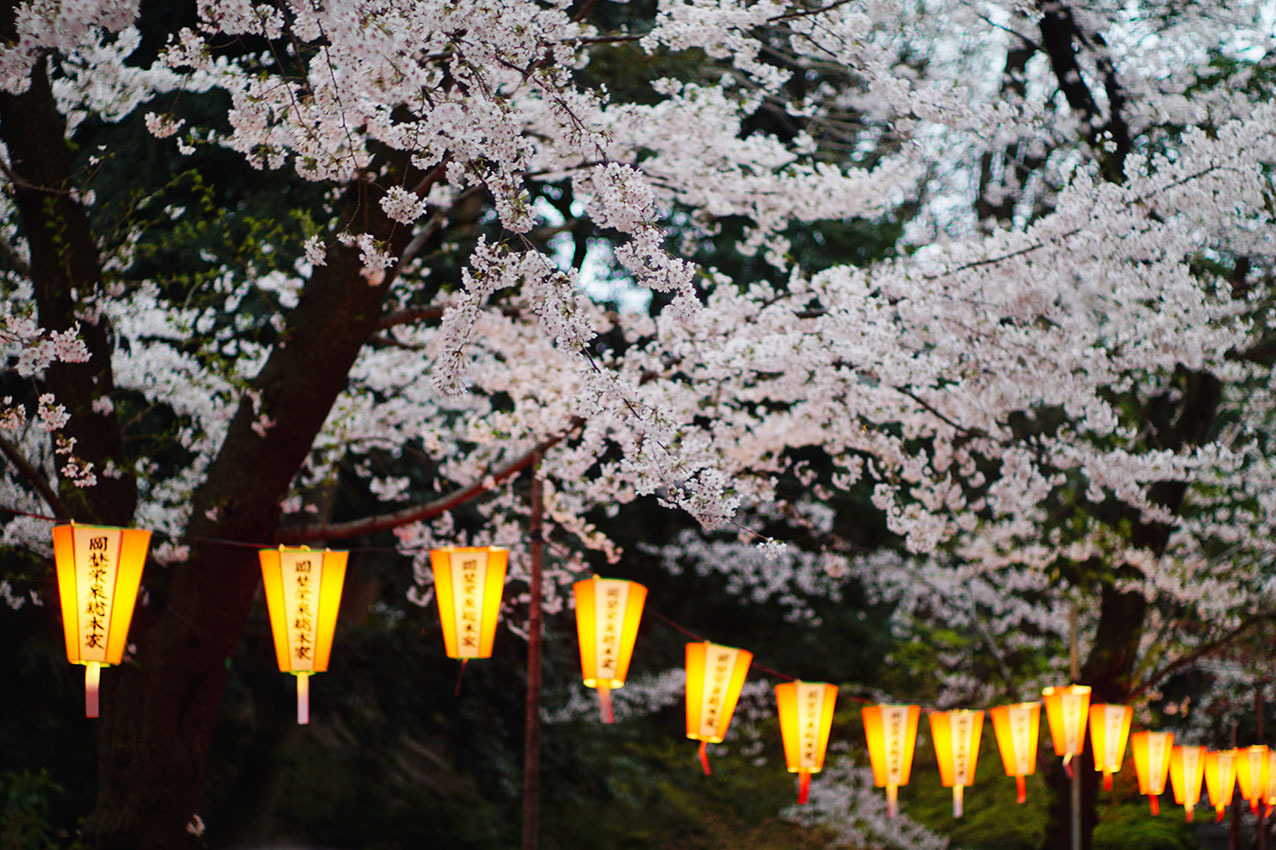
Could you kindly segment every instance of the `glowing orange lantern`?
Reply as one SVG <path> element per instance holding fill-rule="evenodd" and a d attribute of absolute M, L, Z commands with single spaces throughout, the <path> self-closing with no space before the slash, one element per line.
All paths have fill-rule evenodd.
<path fill-rule="evenodd" d="M 1276 749 L 1269 749 L 1269 773 L 1268 792 L 1267 792 L 1265 817 L 1269 817 L 1276 806 Z"/>
<path fill-rule="evenodd" d="M 886 788 L 889 818 L 898 814 L 898 787 L 908 783 L 912 765 L 920 707 L 915 705 L 878 705 L 863 708 L 862 713 L 875 785 Z"/>
<path fill-rule="evenodd" d="M 348 552 L 331 550 L 312 550 L 308 547 L 258 550 L 279 670 L 295 675 L 297 683 L 297 724 L 309 724 L 309 675 L 327 670 L 348 558 Z"/>
<path fill-rule="evenodd" d="M 447 657 L 461 659 L 463 666 L 470 658 L 490 658 L 502 599 L 508 560 L 508 549 L 500 547 L 445 547 L 431 551 L 431 563 Z"/>
<path fill-rule="evenodd" d="M 145 530 L 74 524 L 53 527 L 53 544 L 67 655 L 71 663 L 85 665 L 85 717 L 99 717 L 99 680 L 101 667 L 120 663 L 135 605 L 151 533 Z"/>
<path fill-rule="evenodd" d="M 706 642 L 688 643 L 686 649 L 686 732 L 688 739 L 700 741 L 699 755 L 705 775 L 711 774 L 707 753 L 707 743 L 719 743 L 724 739 L 752 659 L 752 654 L 746 650 Z"/>
<path fill-rule="evenodd" d="M 1015 778 L 1018 792 L 1017 801 L 1022 804 L 1026 799 L 1026 777 L 1035 772 L 1040 724 L 1040 703 L 1033 702 L 994 707 L 990 711 L 994 731 L 1006 774 Z"/>
<path fill-rule="evenodd" d="M 1236 778 L 1236 750 L 1206 751 L 1204 758 L 1204 777 L 1211 805 L 1215 808 L 1218 822 L 1222 821 L 1226 806 L 1230 804 L 1234 794 Z"/>
<path fill-rule="evenodd" d="M 1185 746 L 1174 746 L 1171 756 L 1170 769 L 1171 784 L 1176 804 L 1184 806 L 1186 822 L 1194 822 L 1194 809 L 1201 796 L 1205 765 L 1205 748 L 1200 746 Z"/>
<path fill-rule="evenodd" d="M 1071 760 L 1080 755 L 1084 747 L 1084 739 L 1091 688 L 1083 685 L 1070 685 L 1063 687 L 1047 687 L 1042 691 L 1055 754 L 1063 757 L 1063 763 L 1068 776 L 1072 775 Z"/>
<path fill-rule="evenodd" d="M 931 712 L 929 718 L 933 743 L 943 786 L 953 788 L 953 816 L 958 817 L 962 816 L 964 788 L 972 785 L 976 769 L 983 724 L 983 711 L 958 710 L 946 712 Z"/>
<path fill-rule="evenodd" d="M 1131 735 L 1131 745 L 1140 793 L 1149 796 L 1152 814 L 1159 814 L 1159 795 L 1164 794 L 1170 768 L 1173 737 L 1173 733 L 1143 731 Z"/>
<path fill-rule="evenodd" d="M 646 587 L 635 582 L 618 579 L 605 579 L 595 576 L 574 584 L 576 615 L 583 681 L 586 686 L 597 689 L 603 723 L 613 723 L 610 690 L 624 685 L 647 593 Z"/>
<path fill-rule="evenodd" d="M 1103 773 L 1103 790 L 1112 790 L 1112 774 L 1120 771 L 1125 751 L 1133 713 L 1133 707 L 1108 704 L 1095 704 L 1090 707 L 1090 717 L 1091 741 L 1094 752 L 1095 769 Z"/>
<path fill-rule="evenodd" d="M 776 686 L 775 691 L 788 773 L 799 773 L 799 787 L 798 802 L 803 805 L 808 801 L 810 776 L 822 770 L 832 723 L 837 687 L 829 683 L 794 681 Z"/>
<path fill-rule="evenodd" d="M 1236 761 L 1236 774 L 1242 797 L 1249 802 L 1254 815 L 1258 814 L 1260 804 L 1265 800 L 1268 791 L 1270 766 L 1268 746 L 1256 745 L 1238 751 Z"/>

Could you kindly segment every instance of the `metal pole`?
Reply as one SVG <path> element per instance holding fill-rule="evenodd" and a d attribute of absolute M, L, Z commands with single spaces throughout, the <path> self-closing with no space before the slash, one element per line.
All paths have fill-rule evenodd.
<path fill-rule="evenodd" d="M 1240 850 L 1240 808 L 1241 804 L 1237 804 L 1236 794 L 1234 790 L 1233 798 L 1229 801 L 1230 811 L 1229 850 Z M 1234 724 L 1231 736 L 1231 746 L 1232 750 L 1237 750 L 1237 728 Z"/>
<path fill-rule="evenodd" d="M 1264 719 L 1265 701 L 1262 682 L 1256 686 L 1255 697 L 1256 727 L 1256 744 L 1265 744 L 1264 727 Z M 1257 836 L 1256 844 L 1257 850 L 1267 850 L 1267 829 L 1264 804 L 1260 803 L 1258 811 L 1256 824 Z"/>
<path fill-rule="evenodd" d="M 522 850 L 537 850 L 539 829 L 539 780 L 542 631 L 542 581 L 541 576 L 543 552 L 542 525 L 542 487 L 539 469 L 541 455 L 538 451 L 533 457 L 531 467 L 530 568 L 530 595 L 528 619 L 528 647 L 525 731 Z"/>
<path fill-rule="evenodd" d="M 1083 760 L 1079 757 L 1073 760 L 1073 768 L 1071 782 L 1071 850 L 1081 850 L 1081 775 L 1083 767 Z M 1073 684 L 1079 683 L 1080 675 L 1078 640 L 1078 606 L 1074 601 L 1069 613 L 1070 674 Z"/>

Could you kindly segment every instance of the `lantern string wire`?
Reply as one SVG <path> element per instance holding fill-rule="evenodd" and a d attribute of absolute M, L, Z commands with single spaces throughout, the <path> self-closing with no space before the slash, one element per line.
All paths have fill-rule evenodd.
<path fill-rule="evenodd" d="M 188 535 L 176 535 L 161 531 L 152 531 L 154 535 L 173 542 L 204 543 L 260 550 L 274 548 L 277 544 Z M 707 641 L 708 639 L 685 627 L 658 611 L 648 607 L 646 611 L 665 625 L 697 641 Z M 28 512 L 5 506 L 0 511 L 24 517 L 57 523 L 68 521 L 64 519 L 43 514 Z M 752 663 L 752 669 L 789 681 L 799 681 L 798 678 L 760 664 Z M 345 547 L 342 551 L 400 553 L 400 549 L 393 547 L 364 547 Z M 844 698 L 854 702 L 869 705 L 877 704 L 880 700 L 864 698 L 847 694 Z M 937 709 L 922 706 L 923 710 L 930 712 Z M 458 674 L 458 691 L 461 678 Z"/>

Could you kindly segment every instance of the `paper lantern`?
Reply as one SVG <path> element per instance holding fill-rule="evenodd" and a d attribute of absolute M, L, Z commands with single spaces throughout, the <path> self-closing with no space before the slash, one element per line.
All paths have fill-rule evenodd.
<path fill-rule="evenodd" d="M 1040 722 L 1040 702 L 1005 705 L 992 708 L 990 713 L 996 739 L 1006 774 L 1016 779 L 1018 803 L 1026 801 L 1026 776 L 1034 774 L 1038 745 Z"/>
<path fill-rule="evenodd" d="M 1268 791 L 1266 801 L 1266 806 L 1265 817 L 1270 817 L 1274 808 L 1276 808 L 1276 749 L 1269 749 L 1269 774 Z"/>
<path fill-rule="evenodd" d="M 277 549 L 258 550 L 267 604 L 279 669 L 295 675 L 297 686 L 297 724 L 309 724 L 309 675 L 327 670 L 348 558 L 348 552 L 323 549 L 312 551 L 309 547 L 289 548 L 281 546 Z"/>
<path fill-rule="evenodd" d="M 898 814 L 897 788 L 908 783 L 912 765 L 920 707 L 915 705 L 877 705 L 863 708 L 862 713 L 875 785 L 886 788 L 889 818 Z"/>
<path fill-rule="evenodd" d="M 1218 823 L 1222 821 L 1226 806 L 1230 804 L 1234 794 L 1236 778 L 1236 750 L 1206 751 L 1204 758 L 1204 776 L 1210 802 L 1215 809 Z"/>
<path fill-rule="evenodd" d="M 686 734 L 689 739 L 700 741 L 699 755 L 705 775 L 711 774 L 707 752 L 707 744 L 722 742 L 727 731 L 753 656 L 746 650 L 706 642 L 686 644 Z"/>
<path fill-rule="evenodd" d="M 503 592 L 508 559 L 508 549 L 500 547 L 447 547 L 431 550 L 431 563 L 447 657 L 461 659 L 464 665 L 469 659 L 491 657 Z"/>
<path fill-rule="evenodd" d="M 1089 718 L 1091 733 L 1091 741 L 1094 752 L 1095 769 L 1103 773 L 1103 790 L 1112 790 L 1112 775 L 1120 770 L 1123 760 L 1133 714 L 1133 707 L 1109 704 L 1095 704 L 1090 707 Z"/>
<path fill-rule="evenodd" d="M 1194 809 L 1201 796 L 1205 765 L 1205 747 L 1193 746 L 1174 746 L 1171 756 L 1170 767 L 1170 777 L 1175 803 L 1185 807 L 1185 820 L 1190 823 L 1194 821 Z"/>
<path fill-rule="evenodd" d="M 953 788 L 953 815 L 958 818 L 962 815 L 964 788 L 972 785 L 976 769 L 984 715 L 983 711 L 958 710 L 945 712 L 932 712 L 929 716 L 933 744 L 939 768 L 942 786 Z"/>
<path fill-rule="evenodd" d="M 798 803 L 804 804 L 808 801 L 810 775 L 822 770 L 831 728 L 837 692 L 837 686 L 821 682 L 793 681 L 775 687 L 781 731 L 788 773 L 799 773 Z"/>
<path fill-rule="evenodd" d="M 121 663 L 151 535 L 147 530 L 72 524 L 54 527 L 52 532 L 56 570 L 68 661 L 85 666 L 85 717 L 99 717 L 99 680 L 101 667 Z"/>
<path fill-rule="evenodd" d="M 1062 758 L 1067 775 L 1072 776 L 1071 760 L 1082 753 L 1084 746 L 1084 739 L 1091 688 L 1083 685 L 1069 685 L 1064 687 L 1048 687 L 1043 690 L 1043 698 L 1055 753 Z"/>
<path fill-rule="evenodd" d="M 573 584 L 583 682 L 588 687 L 595 688 L 598 694 L 603 722 L 613 723 L 610 690 L 624 685 L 647 593 L 646 587 L 635 582 L 618 579 L 606 579 L 596 576 Z"/>
<path fill-rule="evenodd" d="M 1257 745 L 1238 750 L 1236 758 L 1236 774 L 1242 797 L 1250 803 L 1251 810 L 1257 815 L 1261 804 L 1265 801 L 1268 792 L 1270 764 L 1268 747 L 1264 745 Z"/>
<path fill-rule="evenodd" d="M 1173 737 L 1173 733 L 1142 731 L 1131 735 L 1131 745 L 1140 793 L 1149 796 L 1152 815 L 1159 814 L 1159 795 L 1164 794 L 1170 767 Z"/>

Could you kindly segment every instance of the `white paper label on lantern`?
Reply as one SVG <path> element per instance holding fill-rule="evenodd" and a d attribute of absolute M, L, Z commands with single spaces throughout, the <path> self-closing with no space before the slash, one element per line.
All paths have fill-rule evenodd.
<path fill-rule="evenodd" d="M 1169 733 L 1159 732 L 1148 733 L 1146 740 L 1148 769 L 1149 773 L 1149 789 L 1152 794 L 1159 795 L 1163 793 L 1165 789 L 1166 765 L 1169 755 L 1167 744 Z"/>
<path fill-rule="evenodd" d="M 1198 763 L 1200 759 L 1201 748 L 1196 746 L 1184 746 L 1180 748 L 1180 757 L 1183 775 L 1190 786 L 1190 777 L 1194 776 L 1198 770 Z"/>
<path fill-rule="evenodd" d="M 1245 753 L 1249 763 L 1249 774 L 1251 778 L 1251 787 L 1256 799 L 1261 798 L 1266 795 L 1266 788 L 1262 786 L 1262 771 L 1268 752 L 1251 747 Z"/>
<path fill-rule="evenodd" d="M 822 711 L 826 687 L 824 683 L 814 683 L 798 682 L 796 690 L 797 702 L 797 724 L 799 751 L 798 766 L 799 770 L 815 770 L 819 763 L 819 743 L 821 727 Z"/>
<path fill-rule="evenodd" d="M 1220 786 L 1224 785 L 1227 777 L 1234 774 L 1233 759 L 1234 761 L 1234 753 L 1230 752 L 1219 752 L 1217 762 L 1217 774 L 1216 778 Z"/>
<path fill-rule="evenodd" d="M 485 588 L 488 556 L 486 552 L 461 552 L 453 550 L 450 555 L 454 610 L 457 640 L 457 658 L 479 658 L 483 596 Z"/>
<path fill-rule="evenodd" d="M 967 786 L 971 784 L 971 778 L 969 774 L 974 714 L 964 711 L 955 711 L 950 713 L 950 729 L 952 741 L 953 753 L 954 785 Z"/>
<path fill-rule="evenodd" d="M 1063 719 L 1065 746 L 1065 754 L 1079 755 L 1081 751 L 1080 733 L 1083 716 L 1082 695 L 1074 693 L 1063 693 L 1061 697 L 1061 711 Z"/>
<path fill-rule="evenodd" d="M 906 705 L 887 705 L 882 707 L 882 721 L 884 737 L 884 746 L 886 765 L 886 780 L 888 785 L 901 785 L 904 769 L 904 760 L 910 708 Z"/>
<path fill-rule="evenodd" d="M 1007 711 L 1007 716 L 1013 748 L 1016 774 L 1026 776 L 1032 771 L 1031 762 L 1031 739 L 1033 712 L 1032 708 L 1012 707 Z"/>
<path fill-rule="evenodd" d="M 596 637 L 596 677 L 601 682 L 616 679 L 619 651 L 630 584 L 628 581 L 615 579 L 596 579 L 595 584 L 595 606 L 597 622 Z"/>
<path fill-rule="evenodd" d="M 705 658 L 704 681 L 701 706 L 699 736 L 703 739 L 716 741 L 719 736 L 718 727 L 722 720 L 723 707 L 739 652 L 737 649 L 709 643 L 705 645 Z"/>
<path fill-rule="evenodd" d="M 1184 790 L 1184 805 L 1193 805 L 1199 800 L 1200 790 L 1200 783 L 1199 776 L 1202 748 L 1198 746 L 1184 746 L 1179 749 L 1184 784 L 1188 787 Z M 1197 779 L 1193 788 L 1193 778 Z"/>
<path fill-rule="evenodd" d="M 107 656 L 107 646 L 116 580 L 118 573 L 122 533 L 120 529 L 114 529 L 74 526 L 74 544 L 76 565 L 76 586 L 81 660 L 104 662 Z"/>
<path fill-rule="evenodd" d="M 1105 734 L 1104 741 L 1104 766 L 1114 770 L 1119 769 L 1122 754 L 1120 736 L 1126 714 L 1126 707 L 1110 704 L 1105 706 L 1103 717 Z"/>
<path fill-rule="evenodd" d="M 289 647 L 290 666 L 292 671 L 309 671 L 314 669 L 315 651 L 318 629 L 319 596 L 323 557 L 323 551 L 285 551 L 280 553 L 282 583 Z"/>

